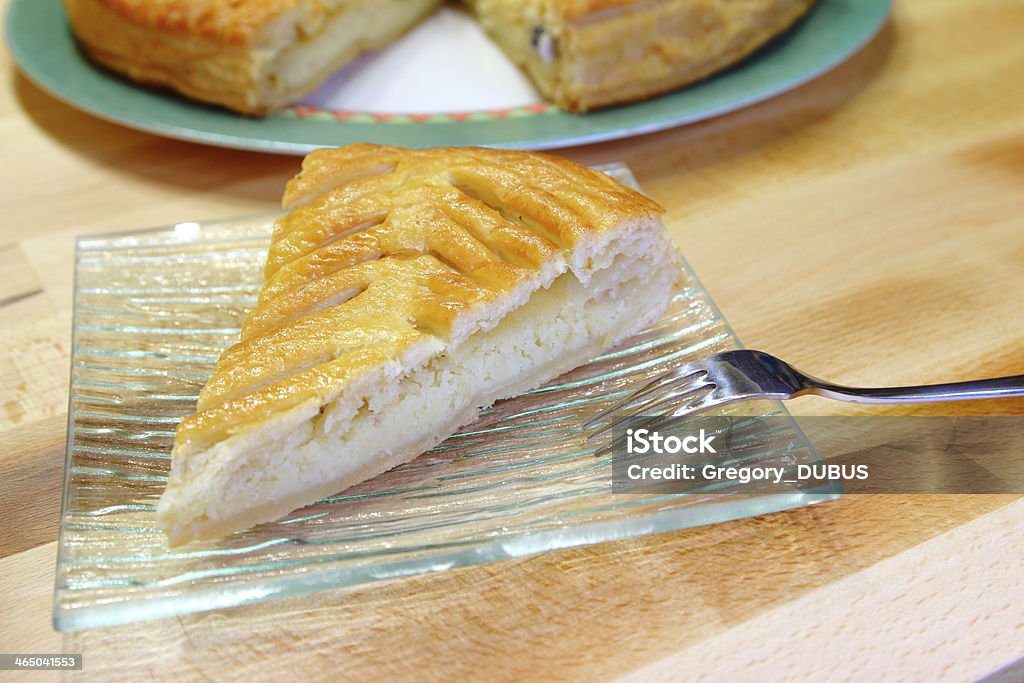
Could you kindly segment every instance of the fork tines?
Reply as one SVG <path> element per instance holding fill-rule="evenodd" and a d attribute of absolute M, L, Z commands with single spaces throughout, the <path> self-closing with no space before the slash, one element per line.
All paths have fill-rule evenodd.
<path fill-rule="evenodd" d="M 678 404 L 686 399 L 699 399 L 715 388 L 715 384 L 707 382 L 708 370 L 690 364 L 661 375 L 620 402 L 600 412 L 582 425 L 584 430 L 592 428 L 603 420 L 610 419 L 604 426 L 588 435 L 588 439 L 592 439 L 617 427 L 629 420 L 643 415 L 650 416 L 658 415 L 658 411 Z"/>

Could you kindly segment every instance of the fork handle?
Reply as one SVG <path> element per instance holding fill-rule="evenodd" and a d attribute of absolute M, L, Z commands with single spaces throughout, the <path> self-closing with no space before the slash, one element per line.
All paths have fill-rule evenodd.
<path fill-rule="evenodd" d="M 803 376 L 805 389 L 797 395 L 812 394 L 848 402 L 867 404 L 894 404 L 940 402 L 1024 396 L 1024 374 L 998 378 L 930 385 L 883 388 L 857 388 L 838 385 L 807 376 Z"/>

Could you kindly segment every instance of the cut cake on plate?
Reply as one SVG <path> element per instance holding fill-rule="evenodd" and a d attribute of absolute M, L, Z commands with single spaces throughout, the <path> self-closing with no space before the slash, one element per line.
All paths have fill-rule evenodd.
<path fill-rule="evenodd" d="M 365 52 L 386 46 L 441 5 L 441 0 L 64 0 L 71 26 L 84 50 L 97 62 L 136 81 L 170 88 L 190 97 L 252 115 L 262 115 L 298 101 L 318 87 L 329 75 Z M 816 0 L 470 0 L 468 4 L 490 36 L 532 80 L 542 95 L 566 110 L 578 112 L 655 96 L 703 78 L 737 62 L 788 28 L 809 10 Z"/>

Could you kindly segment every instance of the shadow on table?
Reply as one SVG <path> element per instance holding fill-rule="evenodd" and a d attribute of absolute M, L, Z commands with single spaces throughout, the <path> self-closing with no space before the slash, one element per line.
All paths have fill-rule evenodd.
<path fill-rule="evenodd" d="M 12 66 L 10 76 L 15 97 L 23 113 L 47 136 L 65 148 L 96 163 L 155 182 L 198 192 L 216 191 L 221 194 L 246 199 L 266 200 L 275 206 L 285 182 L 299 170 L 299 159 L 294 157 L 220 148 L 166 138 L 120 126 L 89 115 L 61 102 L 39 88 Z"/>
<path fill-rule="evenodd" d="M 625 162 L 633 168 L 642 170 L 641 185 L 664 171 L 674 176 L 749 155 L 828 117 L 870 86 L 888 62 L 900 31 L 891 18 L 879 33 L 855 55 L 829 72 L 793 90 L 755 105 L 701 122 L 661 132 L 643 135 L 598 146 L 569 148 L 565 154 L 583 163 L 592 164 L 612 160 Z"/>

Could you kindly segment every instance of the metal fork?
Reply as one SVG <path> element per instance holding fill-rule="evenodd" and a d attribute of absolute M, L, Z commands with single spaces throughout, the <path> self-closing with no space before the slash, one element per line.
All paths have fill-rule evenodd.
<path fill-rule="evenodd" d="M 784 400 L 811 394 L 842 401 L 864 404 L 893 404 L 939 402 L 1024 396 L 1024 375 L 932 385 L 880 388 L 857 388 L 842 386 L 814 378 L 799 371 L 772 355 L 757 350 L 733 350 L 716 354 L 704 359 L 678 367 L 660 376 L 619 403 L 603 411 L 583 424 L 586 431 L 607 420 L 606 424 L 588 436 L 593 438 L 610 430 L 637 416 L 687 416 L 725 405 L 747 400 L 764 399 Z"/>

